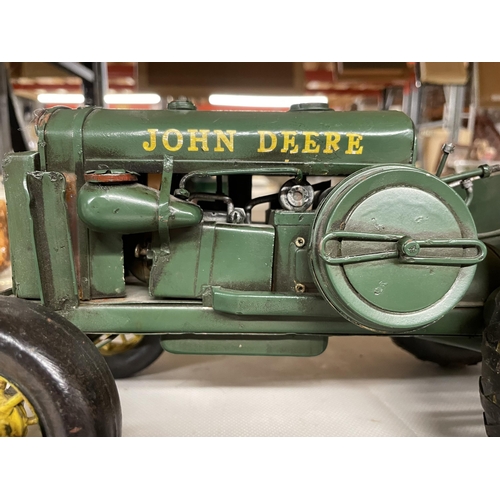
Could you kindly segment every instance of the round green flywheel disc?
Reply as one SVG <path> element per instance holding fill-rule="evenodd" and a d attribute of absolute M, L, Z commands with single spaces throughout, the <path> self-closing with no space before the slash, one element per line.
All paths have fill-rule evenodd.
<path fill-rule="evenodd" d="M 473 218 L 461 197 L 443 181 L 427 172 L 413 167 L 394 165 L 382 165 L 361 170 L 344 179 L 323 201 L 318 209 L 313 223 L 310 244 L 311 270 L 318 288 L 329 303 L 348 320 L 360 326 L 379 332 L 398 332 L 418 329 L 436 321 L 457 305 L 471 284 L 477 265 L 485 256 L 486 248 L 478 239 Z"/>

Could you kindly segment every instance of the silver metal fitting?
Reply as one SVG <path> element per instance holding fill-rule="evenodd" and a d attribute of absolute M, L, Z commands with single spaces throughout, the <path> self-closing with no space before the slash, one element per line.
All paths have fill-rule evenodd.
<path fill-rule="evenodd" d="M 302 237 L 297 237 L 295 240 L 295 244 L 298 248 L 302 248 L 305 244 L 306 242 L 304 238 Z"/>
<path fill-rule="evenodd" d="M 230 212 L 228 213 L 227 220 L 229 223 L 240 224 L 244 223 L 246 218 L 246 216 L 245 212 L 243 208 L 235 208 Z"/>
<path fill-rule="evenodd" d="M 453 152 L 455 148 L 455 146 L 451 143 L 447 143 L 442 146 L 442 151 L 447 154 L 449 154 Z"/>
<path fill-rule="evenodd" d="M 303 183 L 297 184 L 295 180 L 288 181 L 281 187 L 279 199 L 281 207 L 284 209 L 297 212 L 301 212 L 305 211 L 312 206 L 314 198 L 314 189 L 309 183 Z"/>

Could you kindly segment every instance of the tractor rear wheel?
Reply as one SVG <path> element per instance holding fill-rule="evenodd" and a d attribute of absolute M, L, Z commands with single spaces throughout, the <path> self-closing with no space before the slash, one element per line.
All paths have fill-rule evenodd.
<path fill-rule="evenodd" d="M 483 415 L 486 433 L 489 437 L 500 437 L 500 331 L 500 291 L 496 290 L 491 295 L 487 302 L 488 315 L 490 318 L 488 325 L 483 332 L 482 351 L 483 360 L 481 376 L 479 382 L 480 396 L 483 409 Z"/>
<path fill-rule="evenodd" d="M 151 365 L 164 352 L 158 335 L 119 334 L 110 342 L 99 349 L 99 351 L 103 356 L 115 379 L 129 378 Z M 109 335 L 90 334 L 89 336 L 96 345 Z"/>
<path fill-rule="evenodd" d="M 429 361 L 447 368 L 474 365 L 480 363 L 482 359 L 481 352 L 476 351 L 469 349 L 443 344 L 429 340 L 413 337 L 393 337 L 392 340 L 397 346 L 407 351 L 422 361 Z"/>

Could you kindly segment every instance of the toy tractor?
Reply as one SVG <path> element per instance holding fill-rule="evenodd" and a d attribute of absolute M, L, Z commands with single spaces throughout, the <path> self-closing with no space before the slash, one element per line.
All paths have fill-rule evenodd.
<path fill-rule="evenodd" d="M 499 181 L 498 166 L 484 165 L 472 171 L 440 178 L 449 148 L 446 146 L 436 176 L 415 166 L 416 138 L 412 121 L 400 111 L 336 112 L 321 104 L 294 105 L 288 112 L 200 112 L 188 101 L 175 101 L 162 111 L 51 108 L 37 118 L 38 151 L 6 155 L 3 163 L 14 286 L 0 301 L 0 435 L 25 435 L 33 424 L 46 436 L 115 436 L 121 433 L 120 403 L 113 376 L 128 376 L 152 363 L 164 349 L 172 353 L 299 356 L 313 356 L 324 352 L 330 335 L 386 335 L 420 358 L 443 364 L 472 364 L 483 360 L 480 387 L 487 435 L 500 434 L 500 364 L 499 343 L 500 232 L 497 219 Z M 276 193 L 252 198 L 252 179 L 256 174 L 285 179 Z M 265 221 L 255 222 L 254 207 L 268 203 Z"/>

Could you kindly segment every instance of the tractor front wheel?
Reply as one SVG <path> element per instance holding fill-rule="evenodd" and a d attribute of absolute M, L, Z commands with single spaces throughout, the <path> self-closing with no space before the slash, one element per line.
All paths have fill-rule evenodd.
<path fill-rule="evenodd" d="M 0 436 L 19 436 L 30 435 L 31 428 L 36 427 L 42 436 L 75 437 L 104 436 L 108 437 L 121 435 L 122 418 L 118 391 L 112 375 L 104 359 L 87 336 L 69 321 L 39 305 L 13 297 L 0 297 Z"/>

